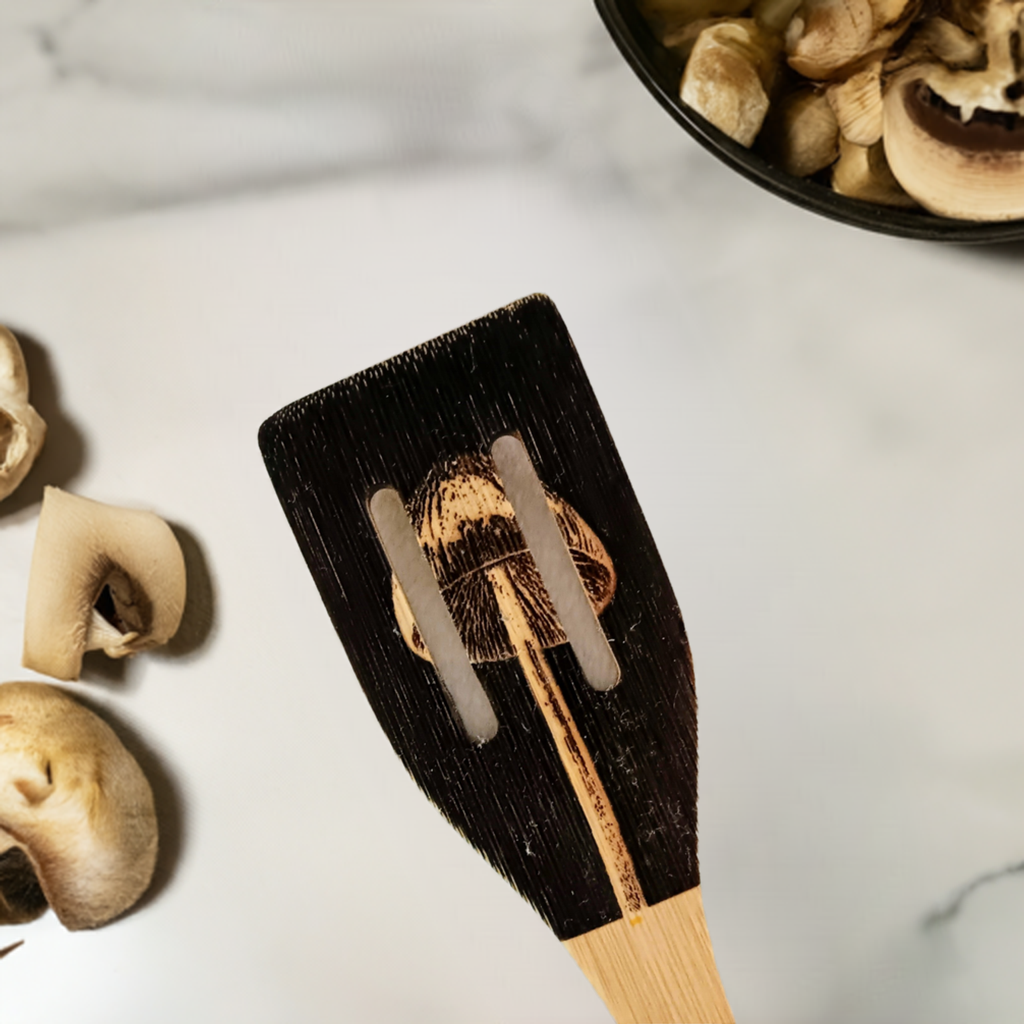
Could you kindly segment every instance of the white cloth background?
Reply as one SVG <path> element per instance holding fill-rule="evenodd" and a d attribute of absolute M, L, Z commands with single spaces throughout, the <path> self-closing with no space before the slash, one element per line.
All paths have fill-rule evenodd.
<path fill-rule="evenodd" d="M 96 933 L 69 935 L 51 918 L 4 930 L 0 943 L 26 941 L 0 963 L 0 1004 L 5 1024 L 159 1022 L 581 1022 L 608 1019 L 599 1001 L 542 924 L 416 793 L 376 726 L 330 627 L 262 469 L 255 440 L 259 422 L 286 402 L 537 289 L 550 293 L 566 317 L 672 576 L 696 657 L 701 729 L 701 851 L 705 901 L 720 968 L 738 1019 L 763 1024 L 1004 1024 L 1024 1013 L 1024 878 L 1013 874 L 980 887 L 948 922 L 926 930 L 921 921 L 975 877 L 1024 860 L 1024 533 L 1021 248 L 951 249 L 864 234 L 792 208 L 735 176 L 688 140 L 630 75 L 586 0 L 464 2 L 201 0 L 4 1 L 0 6 L 0 319 L 26 335 L 38 401 L 51 421 L 50 447 L 22 490 L 0 508 L 0 673 L 18 679 L 24 594 L 42 484 L 156 510 L 188 531 L 204 565 L 195 599 L 215 612 L 185 653 L 146 656 L 116 670 L 95 659 L 75 689 L 127 724 L 160 765 L 169 851 L 159 892 L 138 912 Z"/>

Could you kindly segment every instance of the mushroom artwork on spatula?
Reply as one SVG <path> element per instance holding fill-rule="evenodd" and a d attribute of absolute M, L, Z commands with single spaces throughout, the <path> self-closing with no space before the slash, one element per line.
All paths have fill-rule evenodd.
<path fill-rule="evenodd" d="M 946 217 L 977 221 L 1003 221 L 1024 217 L 1024 0 L 726 0 L 710 5 L 704 0 L 637 0 L 657 36 L 684 63 L 680 99 L 733 140 L 762 154 L 769 164 L 797 177 L 815 177 L 845 196 L 891 207 L 922 208 Z"/>
<path fill-rule="evenodd" d="M 612 886 L 626 919 L 634 918 L 644 906 L 642 891 L 613 810 L 592 759 L 543 651 L 567 643 L 568 637 L 505 488 L 492 455 L 466 454 L 436 465 L 406 505 L 407 513 L 472 664 L 516 659 L 550 731 L 564 767 L 600 849 Z M 612 562 L 599 538 L 567 502 L 545 490 L 543 496 L 596 618 L 614 597 L 616 577 Z M 421 658 L 432 660 L 396 574 L 391 577 L 396 618 L 407 645 Z M 515 460 L 522 450 L 517 439 L 502 438 L 506 459 Z M 605 687 L 618 680 L 607 676 Z"/>

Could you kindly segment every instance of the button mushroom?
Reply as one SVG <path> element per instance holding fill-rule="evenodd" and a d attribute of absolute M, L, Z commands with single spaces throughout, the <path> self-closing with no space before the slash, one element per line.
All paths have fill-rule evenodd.
<path fill-rule="evenodd" d="M 903 67 L 893 75 L 884 100 L 884 141 L 888 162 L 904 189 L 932 212 L 965 219 L 996 220 L 1024 217 L 1024 61 L 1022 57 L 1022 32 L 1024 28 L 1024 0 L 990 0 L 961 15 L 968 24 L 961 27 L 944 23 L 930 27 L 927 47 L 920 47 L 930 59 Z M 978 44 L 972 49 L 970 39 L 973 34 Z"/>
<path fill-rule="evenodd" d="M 45 684 L 14 682 L 0 685 L 0 923 L 19 923 L 39 917 L 49 905 L 67 928 L 75 930 L 101 926 L 131 907 L 150 885 L 157 854 L 157 823 L 151 788 L 138 765 L 105 721 L 61 691 Z"/>
<path fill-rule="evenodd" d="M 919 0 L 805 0 L 786 29 L 786 49 L 790 66 L 801 75 L 817 80 L 845 77 L 845 71 L 874 52 L 886 49 L 903 34 L 918 8 Z"/>
<path fill-rule="evenodd" d="M 817 89 L 804 87 L 784 97 L 771 111 L 760 141 L 769 160 L 789 173 L 801 177 L 809 176 L 830 166 L 837 159 L 839 151 L 839 125 L 826 93 Z"/>
<path fill-rule="evenodd" d="M 727 19 L 704 27 L 697 38 L 684 71 L 680 87 L 680 98 L 728 136 L 743 146 L 751 146 L 759 133 L 769 108 L 769 97 L 776 71 L 782 41 L 777 34 L 765 30 L 752 19 Z"/>
<path fill-rule="evenodd" d="M 154 513 L 111 506 L 46 487 L 31 565 L 26 612 L 23 665 L 62 680 L 78 679 L 84 652 L 101 648 L 109 657 L 120 658 L 166 643 L 178 629 L 184 609 L 186 584 L 183 553 L 170 527 Z"/>
<path fill-rule="evenodd" d="M 44 441 L 47 425 L 28 401 L 28 376 L 22 351 L 14 335 L 0 325 L 0 500 L 6 498 L 18 487 L 29 471 Z"/>

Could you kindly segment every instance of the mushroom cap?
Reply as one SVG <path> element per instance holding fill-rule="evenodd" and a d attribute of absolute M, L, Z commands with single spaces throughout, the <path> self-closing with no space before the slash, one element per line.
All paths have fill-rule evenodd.
<path fill-rule="evenodd" d="M 38 917 L 48 904 L 69 930 L 98 927 L 125 911 L 145 892 L 152 878 L 157 852 L 157 824 L 152 791 L 141 769 L 111 729 L 102 719 L 60 690 L 42 683 L 13 682 L 0 685 L 0 923 L 13 923 Z"/>
<path fill-rule="evenodd" d="M 978 109 L 966 124 L 961 120 L 959 109 L 928 83 L 935 80 L 929 69 L 918 67 L 901 74 L 889 85 L 884 102 L 884 142 L 886 157 L 895 178 L 909 194 L 929 210 L 944 216 L 983 221 L 1009 220 L 1024 216 L 1024 119 L 1019 114 Z"/>
<path fill-rule="evenodd" d="M 491 457 L 475 454 L 458 456 L 433 468 L 406 506 L 412 523 L 472 662 L 501 661 L 515 656 L 486 570 L 500 564 L 507 573 L 531 629 L 544 649 L 565 643 L 567 639 L 505 493 Z M 613 565 L 601 541 L 568 503 L 546 490 L 546 498 L 594 609 L 599 615 L 612 599 L 617 581 Z M 428 653 L 396 576 L 391 578 L 395 611 L 403 637 L 414 652 L 429 661 Z"/>
<path fill-rule="evenodd" d="M 0 500 L 4 499 L 18 487 L 29 471 L 45 439 L 46 423 L 28 401 L 28 376 L 22 352 L 14 334 L 0 325 Z"/>
<path fill-rule="evenodd" d="M 884 102 L 884 136 L 887 158 L 894 174 L 909 194 L 935 213 L 966 219 L 993 221 L 1024 217 L 1024 82 L 1021 65 L 1020 42 L 1024 21 L 1024 0 L 978 0 L 972 4 L 952 5 L 948 12 L 955 20 L 933 19 L 925 22 L 909 43 L 905 55 L 895 64 Z"/>
<path fill-rule="evenodd" d="M 85 650 L 102 648 L 109 657 L 121 658 L 165 643 L 176 633 L 184 610 L 186 587 L 185 560 L 177 540 L 167 523 L 151 512 L 114 507 L 46 486 L 33 552 L 26 609 L 23 665 L 63 680 L 78 679 Z"/>

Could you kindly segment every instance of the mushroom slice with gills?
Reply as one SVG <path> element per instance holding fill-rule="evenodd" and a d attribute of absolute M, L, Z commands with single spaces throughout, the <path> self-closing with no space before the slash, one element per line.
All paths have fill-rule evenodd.
<path fill-rule="evenodd" d="M 918 0 L 804 0 L 787 27 L 785 34 L 785 45 L 789 65 L 802 76 L 819 81 L 846 77 L 847 71 L 876 51 L 883 51 L 903 35 L 917 12 Z"/>
<path fill-rule="evenodd" d="M 981 70 L 987 66 L 986 46 L 976 35 L 950 20 L 936 16 L 924 19 L 915 25 L 912 32 L 893 55 L 886 56 L 884 73 L 888 79 L 911 65 L 940 63 L 950 70 Z"/>
<path fill-rule="evenodd" d="M 883 130 L 883 117 L 881 75 L 882 64 L 881 59 L 876 59 L 863 69 L 844 81 L 830 86 L 827 91 L 828 100 L 834 112 L 843 138 L 860 146 L 872 146 L 881 139 Z"/>
<path fill-rule="evenodd" d="M 110 506 L 47 486 L 38 525 L 30 573 L 26 613 L 23 661 L 24 666 L 65 681 L 79 678 L 83 653 L 100 648 L 110 657 L 120 658 L 167 643 L 177 630 L 184 610 L 186 587 L 185 566 L 181 547 L 167 523 L 151 512 Z"/>
<path fill-rule="evenodd" d="M 759 133 L 769 108 L 769 99 L 781 50 L 781 38 L 776 34 L 765 30 L 752 19 L 732 19 L 711 23 L 700 32 L 685 67 L 680 87 L 680 99 L 733 140 L 746 147 L 751 146 Z"/>
<path fill-rule="evenodd" d="M 60 690 L 42 683 L 13 682 L 0 685 L 0 924 L 30 921 L 51 907 L 63 925 L 74 931 L 103 925 L 132 906 L 147 889 L 152 878 L 158 847 L 157 822 L 151 787 L 137 763 L 105 721 Z"/>
<path fill-rule="evenodd" d="M 889 165 L 904 189 L 929 210 L 948 217 L 984 221 L 1010 220 L 1024 216 L 1024 62 L 1022 41 L 1024 2 L 991 1 L 979 14 L 987 59 L 984 68 L 949 67 L 943 60 L 907 66 L 892 77 L 884 99 L 884 140 Z"/>
<path fill-rule="evenodd" d="M 23 354 L 17 340 L 11 332 L 0 325 L 0 500 L 4 499 L 18 487 L 29 471 L 45 439 L 46 423 L 28 401 L 29 382 Z"/>
<path fill-rule="evenodd" d="M 501 567 L 520 599 L 531 628 L 543 649 L 566 643 L 565 634 L 490 456 L 462 455 L 434 467 L 407 505 L 410 519 L 472 663 L 508 660 L 516 655 L 503 623 L 489 572 Z M 596 615 L 609 605 L 617 583 L 614 568 L 601 541 L 568 503 L 548 491 L 546 498 Z M 420 657 L 431 660 L 397 577 L 391 577 L 396 618 L 405 642 Z"/>

